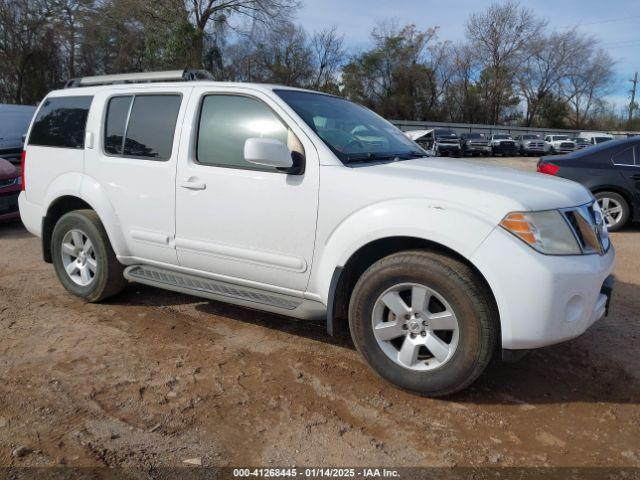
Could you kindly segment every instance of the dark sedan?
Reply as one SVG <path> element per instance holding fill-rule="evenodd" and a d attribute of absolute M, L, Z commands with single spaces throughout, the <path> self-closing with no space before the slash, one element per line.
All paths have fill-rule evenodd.
<path fill-rule="evenodd" d="M 538 161 L 537 172 L 558 176 L 579 182 L 592 191 L 601 207 L 608 228 L 612 231 L 619 230 L 629 221 L 640 221 L 640 137 L 611 141 L 565 155 L 552 158 L 543 158 Z"/>

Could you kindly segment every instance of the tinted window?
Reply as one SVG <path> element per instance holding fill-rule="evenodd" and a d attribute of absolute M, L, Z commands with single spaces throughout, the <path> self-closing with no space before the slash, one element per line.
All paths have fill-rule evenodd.
<path fill-rule="evenodd" d="M 76 96 L 72 97 L 60 97 L 46 99 L 38 112 L 30 134 L 29 144 L 54 147 L 73 148 L 84 148 L 84 142 L 86 123 L 91 102 L 93 97 L 89 96 Z"/>
<path fill-rule="evenodd" d="M 113 154 L 122 154 L 123 141 L 127 118 L 133 97 L 127 96 L 125 97 L 115 97 L 110 99 L 108 105 L 104 141 L 104 149 L 106 153 Z"/>
<path fill-rule="evenodd" d="M 127 127 L 123 155 L 128 156 L 151 158 L 162 160 L 168 159 L 171 155 L 176 123 L 182 97 L 178 95 L 135 95 Z"/>
<path fill-rule="evenodd" d="M 271 170 L 270 168 L 246 162 L 244 156 L 244 143 L 249 138 L 268 138 L 280 140 L 288 146 L 290 151 L 296 151 L 303 153 L 302 145 L 294 135 L 273 112 L 270 108 L 260 101 L 249 97 L 229 95 L 211 95 L 204 98 L 200 116 L 197 147 L 197 161 L 203 164 L 257 170 Z"/>
<path fill-rule="evenodd" d="M 635 165 L 634 157 L 633 148 L 629 148 L 622 151 L 613 156 L 612 159 L 613 163 L 617 165 Z"/>

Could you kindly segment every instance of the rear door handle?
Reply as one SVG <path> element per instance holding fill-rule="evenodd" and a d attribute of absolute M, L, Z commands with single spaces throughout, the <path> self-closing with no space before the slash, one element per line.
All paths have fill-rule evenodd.
<path fill-rule="evenodd" d="M 200 181 L 196 178 L 192 177 L 180 183 L 180 187 L 192 190 L 202 190 L 206 189 L 206 185 L 205 183 Z"/>
<path fill-rule="evenodd" d="M 632 179 L 638 181 L 640 181 L 640 174 L 635 174 L 631 176 Z"/>

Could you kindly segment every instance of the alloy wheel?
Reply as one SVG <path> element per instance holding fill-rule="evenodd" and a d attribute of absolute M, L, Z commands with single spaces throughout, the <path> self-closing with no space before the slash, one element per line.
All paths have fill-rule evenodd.
<path fill-rule="evenodd" d="M 72 229 L 63 236 L 61 252 L 63 266 L 67 274 L 72 281 L 77 284 L 84 287 L 88 286 L 94 279 L 98 271 L 98 265 L 96 257 L 96 253 L 92 242 L 85 233 L 76 229 Z"/>
<path fill-rule="evenodd" d="M 457 349 L 460 329 L 455 312 L 443 296 L 431 288 L 424 285 L 412 283 L 400 283 L 386 290 L 375 302 L 372 315 L 373 333 L 379 346 L 388 357 L 397 364 L 412 371 L 429 371 L 440 367 L 450 360 Z"/>
<path fill-rule="evenodd" d="M 621 204 L 615 199 L 607 197 L 603 197 L 598 199 L 598 203 L 602 212 L 605 222 L 608 228 L 614 227 L 621 220 L 623 213 L 623 208 Z"/>

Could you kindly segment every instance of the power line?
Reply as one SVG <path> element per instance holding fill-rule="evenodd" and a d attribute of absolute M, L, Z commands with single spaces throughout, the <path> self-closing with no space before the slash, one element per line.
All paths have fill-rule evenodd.
<path fill-rule="evenodd" d="M 633 19 L 640 18 L 640 14 L 635 16 L 628 16 L 623 18 L 619 18 L 604 20 L 594 22 L 584 23 L 579 23 L 578 26 L 588 26 L 601 24 L 618 22 L 623 21 L 631 20 Z"/>

